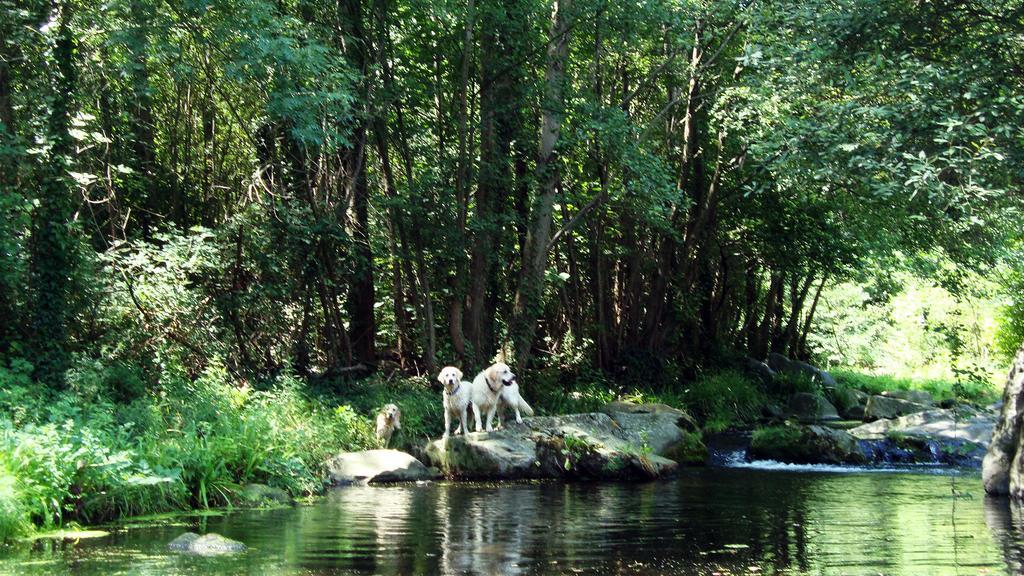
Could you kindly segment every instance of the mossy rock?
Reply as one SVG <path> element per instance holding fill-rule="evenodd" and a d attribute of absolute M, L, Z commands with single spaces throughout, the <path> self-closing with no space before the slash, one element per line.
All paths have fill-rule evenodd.
<path fill-rule="evenodd" d="M 665 457 L 675 461 L 682 465 L 696 466 L 705 465 L 709 457 L 709 453 L 700 433 L 692 432 L 686 432 L 682 440 L 662 454 Z"/>
<path fill-rule="evenodd" d="M 794 426 L 769 427 L 756 430 L 752 437 L 749 453 L 752 458 L 790 463 L 813 464 L 862 464 L 868 461 L 856 438 L 845 431 L 819 426 Z"/>

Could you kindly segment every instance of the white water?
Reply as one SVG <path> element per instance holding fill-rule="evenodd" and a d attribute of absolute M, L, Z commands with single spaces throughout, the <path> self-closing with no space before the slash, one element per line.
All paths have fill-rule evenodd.
<path fill-rule="evenodd" d="M 870 466 L 822 464 L 796 464 L 780 462 L 772 460 L 761 460 L 747 461 L 745 450 L 737 450 L 719 454 L 715 460 L 715 465 L 727 468 L 759 470 L 783 472 L 820 473 L 886 473 L 903 472 L 942 475 L 959 475 L 960 471 L 954 468 L 937 464 L 924 464 L 896 466 L 892 465 Z"/>

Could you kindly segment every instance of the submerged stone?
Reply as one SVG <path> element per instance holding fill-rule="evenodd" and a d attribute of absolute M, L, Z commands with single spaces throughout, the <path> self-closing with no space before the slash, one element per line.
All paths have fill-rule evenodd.
<path fill-rule="evenodd" d="M 190 532 L 186 532 L 177 537 L 168 544 L 168 550 L 203 556 L 209 556 L 230 554 L 243 552 L 248 548 L 242 543 L 214 533 L 200 535 Z"/>

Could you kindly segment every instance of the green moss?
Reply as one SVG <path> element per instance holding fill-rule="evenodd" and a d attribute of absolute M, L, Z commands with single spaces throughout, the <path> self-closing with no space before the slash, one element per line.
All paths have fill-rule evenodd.
<path fill-rule="evenodd" d="M 684 432 L 682 440 L 663 454 L 665 457 L 675 461 L 683 465 L 702 465 L 706 463 L 708 456 L 708 450 L 704 443 L 700 432 Z"/>

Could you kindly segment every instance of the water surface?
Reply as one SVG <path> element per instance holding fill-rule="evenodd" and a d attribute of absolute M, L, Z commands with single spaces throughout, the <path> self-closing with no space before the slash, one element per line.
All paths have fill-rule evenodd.
<path fill-rule="evenodd" d="M 16 545 L 0 553 L 0 574 L 200 574 L 207 576 L 248 573 L 257 574 L 867 574 L 903 575 L 1020 573 L 1024 538 L 1022 517 L 1004 501 L 983 498 L 977 474 L 951 476 L 945 471 L 842 471 L 713 467 L 685 472 L 676 480 L 638 485 L 602 483 L 435 484 L 337 489 L 313 504 L 276 510 L 238 512 L 218 517 L 184 517 L 175 525 L 122 528 L 103 538 Z M 250 545 L 250 551 L 232 558 L 190 558 L 165 551 L 166 543 L 185 530 L 217 532 Z"/>

